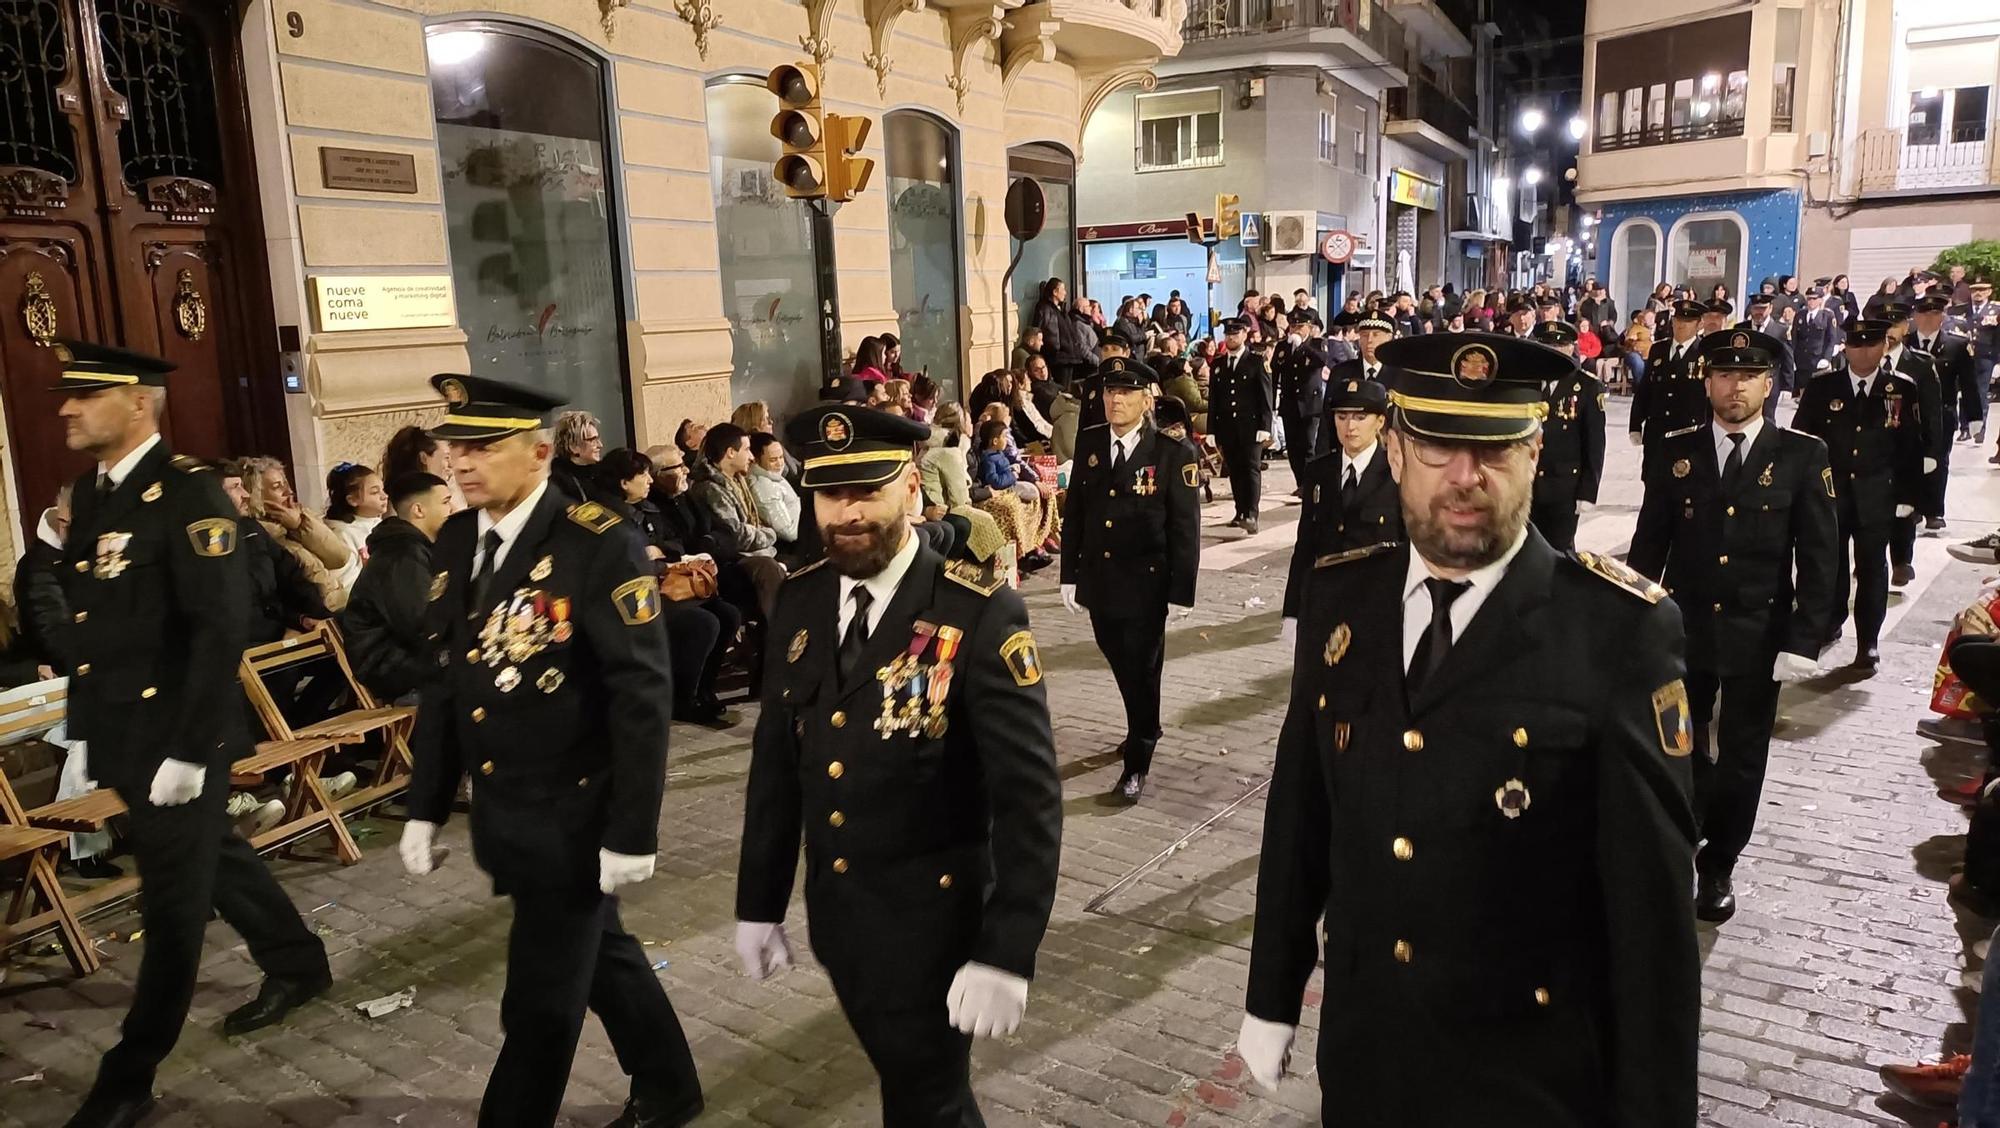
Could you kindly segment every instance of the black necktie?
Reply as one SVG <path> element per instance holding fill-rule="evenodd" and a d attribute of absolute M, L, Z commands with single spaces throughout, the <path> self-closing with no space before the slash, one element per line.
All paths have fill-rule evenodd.
<path fill-rule="evenodd" d="M 1112 443 L 1111 468 L 1114 479 L 1121 473 L 1125 462 L 1124 445 L 1115 438 Z"/>
<path fill-rule="evenodd" d="M 1745 435 L 1738 432 L 1726 434 L 1732 448 L 1722 470 L 1722 484 L 1725 492 L 1734 493 L 1743 463 L 1743 454 Z"/>
<path fill-rule="evenodd" d="M 487 591 L 497 567 L 497 558 L 503 545 L 502 538 L 496 529 L 489 529 L 482 538 L 483 557 L 470 586 L 470 602 L 467 610 L 471 617 L 476 617 L 488 611 L 486 600 Z"/>
<path fill-rule="evenodd" d="M 1342 505 L 1344 511 L 1352 511 L 1358 494 L 1358 480 L 1355 465 L 1350 462 L 1347 467 L 1345 479 L 1342 489 Z"/>
<path fill-rule="evenodd" d="M 114 491 L 115 485 L 108 473 L 99 473 L 96 484 L 96 492 L 99 502 L 107 499 Z"/>
<path fill-rule="evenodd" d="M 854 605 L 854 613 L 837 650 L 838 673 L 843 686 L 850 683 L 869 637 L 868 616 L 873 597 L 866 585 L 856 584 L 849 596 Z"/>
<path fill-rule="evenodd" d="M 1420 639 L 1412 660 L 1406 682 L 1409 696 L 1415 698 L 1428 678 L 1441 666 L 1451 649 L 1453 641 L 1450 612 L 1453 602 L 1472 586 L 1469 581 L 1453 581 L 1432 577 L 1424 581 L 1431 597 L 1432 609 L 1431 623 L 1425 635 Z"/>

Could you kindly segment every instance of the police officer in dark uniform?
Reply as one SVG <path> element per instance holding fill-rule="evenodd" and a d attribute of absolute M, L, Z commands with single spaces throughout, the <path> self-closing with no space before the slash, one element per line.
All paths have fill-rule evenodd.
<path fill-rule="evenodd" d="M 1262 478 L 1262 453 L 1272 437 L 1273 406 L 1271 382 L 1261 355 L 1247 345 L 1248 321 L 1235 317 L 1226 321 L 1224 348 L 1211 362 L 1209 397 L 1210 433 L 1215 439 L 1228 471 L 1235 513 L 1229 525 L 1239 527 L 1252 536 L 1258 531 Z"/>
<path fill-rule="evenodd" d="M 457 481 L 471 507 L 447 520 L 436 541 L 428 619 L 443 670 L 426 689 L 412 744 L 415 760 L 401 853 L 411 874 L 427 873 L 443 856 L 434 841 L 468 772 L 472 780 L 471 835 L 475 861 L 514 906 L 501 1018 L 506 1034 L 481 1104 L 481 1125 L 550 1126 L 558 1116 L 586 1007 L 597 1014 L 631 1083 L 631 1096 L 613 1128 L 670 1128 L 692 1121 L 704 1103 L 684 1033 L 642 947 L 620 924 L 616 889 L 653 875 L 673 694 L 661 595 L 640 535 L 597 502 L 574 503 L 550 484 L 550 416 L 562 401 L 534 389 L 472 376 L 438 375 L 431 381 L 450 408 L 431 436 L 449 442 Z"/>
<path fill-rule="evenodd" d="M 1955 421 L 1946 415 L 1942 383 L 1932 355 L 1910 346 L 1912 305 L 1894 301 L 1883 306 L 1879 316 L 1889 324 L 1884 365 L 1913 382 L 1919 391 L 1914 404 L 1923 453 L 1922 468 L 1924 482 L 1914 513 L 1895 519 L 1890 540 L 1891 586 L 1901 588 L 1914 580 L 1914 545 L 1917 526 L 1930 516 L 1942 516 L 1941 505 L 1933 512 L 1930 498 L 1941 493 L 1935 484 L 1949 457 L 1949 444 Z"/>
<path fill-rule="evenodd" d="M 1123 358 L 1111 358 L 1099 370 L 1107 395 L 1107 425 L 1079 433 L 1064 514 L 1060 577 L 1062 600 L 1071 612 L 1088 609 L 1095 638 L 1112 671 L 1124 703 L 1128 733 L 1121 746 L 1124 768 L 1111 797 L 1130 804 L 1141 797 L 1160 734 L 1160 702 L 1167 607 L 1193 608 L 1200 549 L 1197 454 L 1187 441 L 1162 434 L 1145 418 L 1145 394 L 1138 375 Z"/>
<path fill-rule="evenodd" d="M 1663 441 L 1645 492 L 1628 561 L 1635 570 L 1664 584 L 1680 608 L 1686 635 L 1697 819 L 1706 842 L 1697 854 L 1697 918 L 1715 923 L 1729 919 L 1735 909 L 1731 872 L 1754 827 L 1781 683 L 1814 676 L 1818 653 L 1834 619 L 1835 569 L 1839 546 L 1832 474 L 1825 445 L 1819 438 L 1773 425 L 1763 414 L 1763 401 L 1776 393 L 1783 341 L 1738 328 L 1704 337 L 1700 359 L 1712 408 L 1711 424 Z M 1720 694 L 1720 716 L 1712 752 L 1708 733 Z"/>
<path fill-rule="evenodd" d="M 1527 296 L 1518 294 L 1508 300 L 1505 308 L 1506 322 L 1502 334 L 1521 339 L 1531 339 L 1534 326 L 1538 319 L 1537 305 Z"/>
<path fill-rule="evenodd" d="M 1708 416 L 1706 394 L 1693 366 L 1699 351 L 1700 329 L 1705 307 L 1700 303 L 1683 300 L 1674 304 L 1668 337 L 1656 341 L 1650 350 L 1643 378 L 1633 393 L 1629 424 L 1630 441 L 1635 445 L 1650 446 L 1667 432 L 1702 426 Z M 1650 464 L 1650 457 L 1641 461 Z"/>
<path fill-rule="evenodd" d="M 1557 554 L 1527 521 L 1546 382 L 1571 372 L 1570 360 L 1543 346 L 1503 335 L 1449 332 L 1393 342 L 1383 353 L 1403 369 L 1387 451 L 1398 477 L 1409 543 L 1352 550 L 1318 562 L 1301 618 L 1291 699 L 1267 796 L 1241 1054 L 1260 1083 L 1277 1084 L 1325 936 L 1317 1063 L 1325 1123 L 1433 1128 L 1686 1128 L 1696 1120 L 1700 969 L 1687 879 L 1694 849 L 1681 617 L 1659 588 L 1608 557 Z M 1437 1083 L 1437 1053 L 1451 1058 L 1451 1083 Z"/>
<path fill-rule="evenodd" d="M 1325 556 L 1358 547 L 1403 539 L 1401 502 L 1380 440 L 1387 418 L 1389 391 L 1383 383 L 1353 376 L 1328 392 L 1329 424 L 1335 431 L 1334 449 L 1311 460 L 1302 481 L 1303 501 L 1282 609 L 1282 636 L 1288 643 L 1294 636 L 1307 582 L 1315 562 Z"/>
<path fill-rule="evenodd" d="M 749 776 L 737 898 L 737 950 L 749 975 L 759 979 L 791 963 L 784 927 L 803 835 L 806 907 L 814 952 L 879 1079 L 885 1128 L 976 1128 L 983 1123 L 968 1082 L 970 1038 L 1011 1035 L 1021 1019 L 1057 882 L 1062 798 L 1040 661 L 1020 596 L 963 562 L 948 563 L 909 533 L 909 518 L 921 505 L 912 448 L 929 430 L 913 421 L 864 408 L 821 405 L 790 421 L 786 446 L 799 453 L 828 556 L 788 578 L 771 615 L 762 705 Z"/>
<path fill-rule="evenodd" d="M 1328 373 L 1328 388 L 1342 387 L 1357 380 L 1367 380 L 1382 384 L 1385 389 L 1394 387 L 1396 371 L 1380 359 L 1378 351 L 1381 345 L 1394 338 L 1395 324 L 1380 315 L 1356 315 L 1352 323 L 1356 329 L 1358 349 L 1356 356 L 1332 366 Z M 1338 450 L 1340 446 L 1333 418 L 1334 410 L 1329 400 L 1326 415 L 1320 424 L 1314 449 L 1316 457 Z"/>
<path fill-rule="evenodd" d="M 1534 330 L 1534 339 L 1572 358 L 1573 371 L 1545 384 L 1545 400 L 1550 408 L 1542 429 L 1542 446 L 1531 507 L 1531 521 L 1552 547 L 1565 552 L 1573 548 L 1580 516 L 1584 509 L 1595 504 L 1602 476 L 1605 452 L 1605 393 L 1600 380 L 1584 371 L 1574 360 L 1578 330 L 1564 321 L 1539 323 Z"/>
<path fill-rule="evenodd" d="M 1309 308 L 1294 308 L 1288 312 L 1291 333 L 1276 347 L 1273 364 L 1277 413 L 1282 422 L 1286 455 L 1302 496 L 1305 468 L 1318 448 L 1325 405 L 1329 362 L 1324 342 L 1318 335 L 1317 315 Z"/>
<path fill-rule="evenodd" d="M 1961 437 L 1981 444 L 1985 441 L 1989 391 L 1996 360 L 2000 360 L 2000 303 L 1994 300 L 1992 279 L 1976 276 L 1968 282 L 1969 301 L 1951 309 L 1951 315 L 1971 337 L 1972 371 L 1959 390 L 1960 402 Z"/>
<path fill-rule="evenodd" d="M 1824 440 L 1828 450 L 1840 541 L 1835 583 L 1836 603 L 1831 629 L 1835 639 L 1846 618 L 1850 558 L 1854 577 L 1853 612 L 1857 630 L 1856 668 L 1873 671 L 1878 661 L 1878 636 L 1886 614 L 1889 573 L 1887 549 L 1896 520 L 1910 516 L 1922 498 L 1924 445 L 1916 419 L 1918 388 L 1906 377 L 1891 371 L 1885 363 L 1887 323 L 1873 319 L 1857 319 L 1848 330 L 1843 358 L 1809 381 L 1792 420 L 1796 429 Z"/>
<path fill-rule="evenodd" d="M 1747 299 L 1747 316 L 1735 327 L 1757 332 L 1777 341 L 1783 346 L 1777 357 L 1777 365 L 1773 375 L 1773 395 L 1767 397 L 1764 408 L 1767 420 L 1774 422 L 1779 393 L 1797 389 L 1792 333 L 1775 312 L 1775 295 L 1759 293 Z"/>
<path fill-rule="evenodd" d="M 130 1010 L 70 1128 L 125 1128 L 146 1118 L 157 1067 L 177 1041 L 193 995 L 205 929 L 212 909 L 243 936 L 265 979 L 257 999 L 228 1015 L 223 1032 L 236 1035 L 270 1024 L 331 985 L 325 950 L 250 846 L 233 831 L 225 813 L 231 761 L 249 751 L 248 715 L 237 678 L 251 602 L 234 507 L 206 463 L 171 454 L 158 429 L 172 363 L 126 350 L 61 340 L 50 347 L 61 369 L 56 384 L 69 449 L 93 455 L 99 465 L 76 482 L 60 574 L 69 617 L 53 647 L 74 660 L 69 682 L 69 729 L 72 739 L 88 741 L 91 774 L 127 805 L 126 836 L 146 882 L 140 908 L 145 940 Z"/>

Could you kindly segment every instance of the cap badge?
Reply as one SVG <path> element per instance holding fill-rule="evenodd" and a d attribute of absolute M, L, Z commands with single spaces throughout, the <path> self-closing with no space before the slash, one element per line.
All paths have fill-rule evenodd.
<path fill-rule="evenodd" d="M 1350 393 L 1358 392 L 1359 386 L 1359 382 L 1357 381 L 1350 380 L 1347 385 L 1346 391 Z"/>
<path fill-rule="evenodd" d="M 1497 368 L 1497 359 L 1492 350 L 1482 345 L 1475 344 L 1464 346 L 1453 355 L 1451 366 L 1453 377 L 1462 385 L 1470 388 L 1483 386 L 1495 376 Z"/>
<path fill-rule="evenodd" d="M 447 403 L 452 407 L 462 407 L 471 401 L 467 390 L 462 382 L 456 379 L 447 379 L 440 384 L 440 391 Z"/>
<path fill-rule="evenodd" d="M 1750 340 L 1748 334 L 1743 332 L 1738 332 L 1733 335 L 1731 339 L 1731 347 L 1739 349 L 1746 348 L 1750 345 Z"/>
<path fill-rule="evenodd" d="M 58 342 L 49 346 L 57 360 L 62 363 L 67 364 L 74 361 L 74 355 L 67 346 Z"/>
<path fill-rule="evenodd" d="M 831 451 L 843 451 L 852 441 L 852 425 L 848 417 L 840 413 L 830 413 L 821 420 L 821 439 Z"/>

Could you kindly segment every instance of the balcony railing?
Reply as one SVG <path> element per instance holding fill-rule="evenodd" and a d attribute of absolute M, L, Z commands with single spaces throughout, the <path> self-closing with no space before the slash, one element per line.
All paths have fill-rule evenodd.
<path fill-rule="evenodd" d="M 1387 91 L 1385 110 L 1388 121 L 1419 121 L 1432 125 L 1454 142 L 1467 144 L 1476 123 L 1472 113 L 1452 97 L 1423 79 L 1413 76 L 1407 85 Z"/>
<path fill-rule="evenodd" d="M 1715 119 L 1676 126 L 1662 126 L 1621 133 L 1601 133 L 1592 140 L 1592 152 L 1606 152 L 1695 141 L 1740 137 L 1745 130 L 1742 118 Z"/>
<path fill-rule="evenodd" d="M 2000 154 L 1992 139 L 1993 128 L 1984 121 L 1959 125 L 1945 132 L 1938 129 L 1881 129 L 1864 131 L 1857 144 L 1862 194 L 1949 192 L 2000 186 Z"/>
<path fill-rule="evenodd" d="M 1135 147 L 1135 169 L 1142 172 L 1216 167 L 1224 164 L 1223 145 L 1219 142 L 1205 144 L 1181 145 L 1139 145 Z"/>
<path fill-rule="evenodd" d="M 1360 40 L 1397 70 L 1408 70 L 1405 28 L 1375 0 L 1189 0 L 1183 40 L 1192 43 L 1287 31 L 1344 30 Z M 1365 28 L 1360 17 L 1365 7 L 1368 16 Z"/>

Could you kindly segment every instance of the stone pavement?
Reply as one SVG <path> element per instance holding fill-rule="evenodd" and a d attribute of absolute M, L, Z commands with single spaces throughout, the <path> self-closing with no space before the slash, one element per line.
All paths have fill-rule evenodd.
<path fill-rule="evenodd" d="M 1208 510 L 1200 606 L 1168 636 L 1168 731 L 1145 804 L 1125 811 L 1097 801 L 1114 780 L 1122 710 L 1083 619 L 1065 615 L 1049 575 L 1024 589 L 1045 660 L 1067 798 L 1062 884 L 1024 1027 L 1015 1038 L 977 1048 L 974 1073 L 991 1125 L 1304 1126 L 1317 1121 L 1318 1091 L 1310 1072 L 1271 1095 L 1252 1089 L 1230 1048 L 1241 1011 L 1263 798 L 1289 673 L 1276 621 L 1295 516 L 1285 470 L 1272 467 L 1263 532 L 1251 540 L 1219 527 L 1228 505 Z M 1991 927 L 1947 906 L 1942 882 L 1962 847 L 1965 818 L 1933 791 L 1977 772 L 1974 750 L 1917 739 L 1939 642 L 1981 577 L 1928 538 L 1919 543 L 1919 581 L 1894 601 L 1881 672 L 1864 682 L 1834 675 L 1787 691 L 1758 833 L 1738 877 L 1744 909 L 1720 932 L 1706 928 L 1702 1124 L 1731 1128 L 1938 1123 L 1881 1095 L 1873 1067 L 1960 1048 L 1968 1036 L 1970 945 Z M 190 1025 L 160 1079 L 161 1125 L 422 1125 L 471 1123 L 499 1040 L 498 1005 L 508 914 L 471 864 L 463 818 L 444 831 L 452 859 L 429 879 L 405 877 L 392 847 L 400 825 L 388 817 L 362 824 L 358 866 L 279 861 L 276 872 L 332 950 L 337 986 L 282 1026 L 231 1042 L 217 1032 L 221 1015 L 254 992 L 256 973 L 235 934 L 214 926 Z M 646 943 L 692 1040 L 709 1099 L 701 1124 L 858 1125 L 878 1123 L 872 1075 L 809 955 L 801 906 L 789 921 L 802 966 L 764 984 L 741 977 L 732 951 L 734 872 L 753 709 L 729 732 L 676 729 L 662 829 L 661 874 L 624 899 L 627 926 Z M 113 1042 L 137 963 L 138 944 L 108 938 L 104 971 L 75 982 L 53 956 L 19 958 L 0 989 L 0 1128 L 61 1124 L 89 1082 L 98 1053 Z M 1622 551 L 1637 507 L 1636 453 L 1622 441 L 1624 404 L 1614 400 L 1611 485 L 1582 530 L 1583 547 Z M 596 1024 L 587 1022 L 569 1093 L 568 1124 L 603 1124 L 625 1096 L 624 1080 Z M 1984 453 L 1960 447 L 1952 538 L 1994 529 L 2000 502 Z M 414 986 L 415 1007 L 369 1021 L 352 1004 Z M 127 910 L 96 919 L 98 934 L 127 934 L 137 918 Z M 1453 1069 L 1444 1054 L 1413 1066 L 1420 1077 Z M 1293 1058 L 1308 1071 L 1314 1055 L 1309 1031 Z"/>

